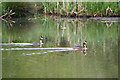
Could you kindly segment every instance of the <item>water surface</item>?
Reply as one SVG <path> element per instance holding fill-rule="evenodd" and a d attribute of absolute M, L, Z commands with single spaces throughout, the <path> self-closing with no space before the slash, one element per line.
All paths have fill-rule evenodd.
<path fill-rule="evenodd" d="M 38 18 L 23 19 L 25 18 L 19 19 L 14 19 L 15 23 L 14 22 L 13 26 L 9 26 L 4 21 L 2 24 L 2 43 L 0 43 L 1 48 L 0 49 L 2 52 L 2 56 L 3 78 L 117 78 L 118 76 L 118 23 L 120 22 L 112 19 L 111 20 L 107 18 L 101 19 L 84 19 L 80 18 L 80 19 L 63 18 L 47 16 L 42 16 Z M 78 50 L 74 50 L 73 47 L 75 46 L 82 45 L 82 42 L 86 40 L 87 42 L 87 49 L 86 51 Z M 39 43 L 39 39 L 41 35 L 44 37 L 43 42 L 43 44 L 39 45 Z M 36 41 L 38 44 L 34 45 Z"/>

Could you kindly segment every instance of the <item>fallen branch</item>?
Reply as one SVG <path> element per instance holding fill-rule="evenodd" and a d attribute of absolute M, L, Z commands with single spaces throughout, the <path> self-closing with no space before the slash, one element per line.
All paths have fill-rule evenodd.
<path fill-rule="evenodd" d="M 1 16 L 0 15 L 1 20 L 2 18 L 5 19 L 11 19 L 13 17 L 10 17 L 16 13 L 11 11 L 13 10 L 10 10 L 10 11 Z"/>
<path fill-rule="evenodd" d="M 16 13 L 11 11 L 13 10 L 8 11 L 10 12 L 3 14 L 5 15 L 0 16 L 0 19 L 8 24 L 8 26 L 12 27 L 12 23 L 15 23 L 15 21 L 9 20 L 13 17 L 10 17 Z"/>

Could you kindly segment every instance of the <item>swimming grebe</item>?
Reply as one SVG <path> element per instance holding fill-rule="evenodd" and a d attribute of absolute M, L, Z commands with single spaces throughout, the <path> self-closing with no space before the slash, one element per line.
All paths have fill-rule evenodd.
<path fill-rule="evenodd" d="M 86 47 L 87 41 L 84 41 L 83 43 L 83 47 L 81 46 L 76 46 L 72 49 L 80 50 L 84 50 L 88 48 Z"/>
<path fill-rule="evenodd" d="M 42 45 L 43 43 L 42 42 L 43 38 L 44 37 L 40 36 L 40 43 L 34 42 L 31 44 L 35 46 L 36 45 Z"/>
<path fill-rule="evenodd" d="M 40 44 L 44 44 L 42 42 L 43 38 L 44 37 L 40 36 Z"/>

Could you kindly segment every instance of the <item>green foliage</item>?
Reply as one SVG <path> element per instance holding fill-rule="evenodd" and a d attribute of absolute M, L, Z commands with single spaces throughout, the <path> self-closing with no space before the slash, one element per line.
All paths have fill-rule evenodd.
<path fill-rule="evenodd" d="M 35 4 L 38 4 L 36 3 L 22 2 L 2 2 L 2 10 L 3 14 L 6 12 L 10 11 L 8 10 L 13 10 L 14 13 L 15 11 L 15 17 L 24 17 L 33 15 L 37 12 L 34 11 L 36 11 Z"/>
<path fill-rule="evenodd" d="M 44 12 L 46 11 L 47 13 L 52 12 L 54 13 L 55 12 L 59 14 L 65 14 L 69 12 L 69 13 L 73 11 L 74 9 L 78 12 L 79 12 L 78 9 L 78 2 L 57 2 L 59 3 L 55 2 L 33 2 L 35 3 L 31 2 L 32 3 L 26 2 L 3 2 L 2 5 L 2 12 L 4 13 L 10 10 L 11 8 L 15 13 L 16 11 L 16 16 L 21 17 L 21 16 L 36 15 L 38 8 L 38 7 L 42 9 L 39 9 L 39 11 Z M 108 7 L 108 6 L 112 9 L 114 14 L 119 14 L 120 10 L 118 7 L 118 2 L 83 2 L 79 5 L 81 6 L 80 10 L 82 10 L 80 14 L 87 14 L 87 13 L 91 15 L 93 15 L 97 13 L 98 14 L 106 14 L 106 10 Z"/>
<path fill-rule="evenodd" d="M 118 2 L 84 2 L 82 3 L 83 5 L 87 10 L 89 14 L 96 13 L 100 13 L 105 14 L 105 12 L 108 6 L 112 9 L 114 13 L 118 14 L 118 12 L 120 9 L 118 7 Z"/>

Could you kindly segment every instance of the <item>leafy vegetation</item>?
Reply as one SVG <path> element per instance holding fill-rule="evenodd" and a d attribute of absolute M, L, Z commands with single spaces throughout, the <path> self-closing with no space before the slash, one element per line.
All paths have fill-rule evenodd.
<path fill-rule="evenodd" d="M 76 16 L 85 15 L 97 15 L 104 14 L 105 16 L 106 12 L 106 10 L 109 6 L 112 10 L 111 14 L 114 15 L 119 15 L 120 9 L 118 7 L 118 2 L 30 2 L 32 3 L 26 2 L 3 2 L 2 5 L 2 9 L 3 7 L 2 12 L 4 13 L 12 9 L 16 14 L 15 13 L 16 17 L 21 17 L 31 15 L 37 15 L 41 13 L 45 13 L 46 14 L 50 13 L 51 14 L 66 15 L 66 16 L 73 15 L 78 15 Z"/>
<path fill-rule="evenodd" d="M 8 10 L 13 10 L 15 13 L 15 17 L 21 17 L 32 16 L 38 13 L 35 11 L 39 11 L 37 10 L 42 8 L 40 7 L 36 7 L 35 3 L 23 2 L 3 2 L 2 5 L 2 13 L 5 14 L 3 13 L 10 11 Z"/>

